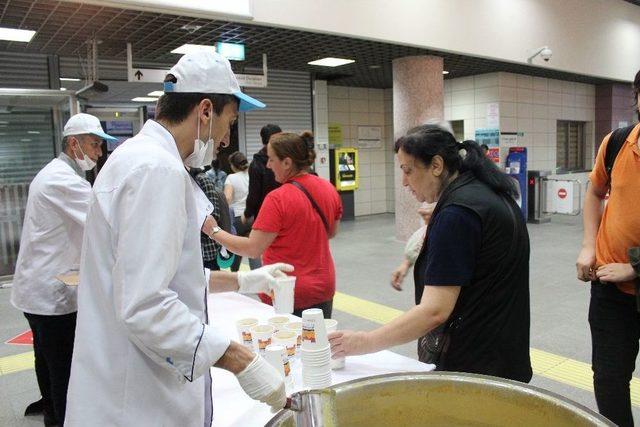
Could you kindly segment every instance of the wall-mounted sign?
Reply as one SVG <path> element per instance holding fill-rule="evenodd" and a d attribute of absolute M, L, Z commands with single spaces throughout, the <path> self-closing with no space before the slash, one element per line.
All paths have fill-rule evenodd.
<path fill-rule="evenodd" d="M 358 148 L 382 148 L 382 127 L 378 126 L 358 126 Z"/>
<path fill-rule="evenodd" d="M 241 74 L 235 74 L 238 84 L 242 87 L 267 87 L 267 79 L 265 75 Z"/>
<path fill-rule="evenodd" d="M 500 135 L 500 144 L 504 146 L 517 146 L 518 140 L 518 136 L 519 136 L 517 132 L 501 132 Z"/>
<path fill-rule="evenodd" d="M 480 145 L 486 144 L 489 149 L 487 155 L 492 161 L 496 163 L 500 163 L 500 155 L 499 142 L 500 134 L 499 129 L 476 129 L 475 134 L 475 141 Z"/>
<path fill-rule="evenodd" d="M 491 129 L 495 129 L 499 128 L 499 103 L 487 103 L 486 127 Z"/>
<path fill-rule="evenodd" d="M 329 124 L 328 129 L 329 143 L 330 147 L 341 147 L 343 141 L 342 126 L 339 124 Z"/>
<path fill-rule="evenodd" d="M 335 162 L 335 184 L 338 191 L 357 190 L 359 183 L 358 150 L 354 148 L 343 148 L 334 150 Z"/>

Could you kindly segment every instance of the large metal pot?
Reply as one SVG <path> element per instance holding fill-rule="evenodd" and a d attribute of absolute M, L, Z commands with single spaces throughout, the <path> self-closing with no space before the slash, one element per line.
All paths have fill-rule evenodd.
<path fill-rule="evenodd" d="M 352 426 L 502 426 L 528 427 L 533 426 L 615 426 L 610 421 L 591 410 L 562 396 L 523 383 L 480 375 L 438 372 L 424 373 L 389 374 L 365 378 L 336 385 L 330 388 L 336 391 L 335 405 L 339 427 Z M 267 426 L 295 426 L 296 422 L 293 411 L 284 409 L 268 422 Z"/>

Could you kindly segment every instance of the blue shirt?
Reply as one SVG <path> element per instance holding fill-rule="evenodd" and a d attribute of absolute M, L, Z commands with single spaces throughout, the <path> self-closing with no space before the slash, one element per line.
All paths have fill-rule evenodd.
<path fill-rule="evenodd" d="M 451 205 L 446 207 L 434 218 L 427 231 L 426 254 L 416 265 L 416 303 L 419 303 L 425 285 L 434 286 L 467 286 L 471 283 L 476 266 L 476 261 L 480 248 L 482 237 L 482 226 L 480 218 L 470 209 L 456 205 Z"/>

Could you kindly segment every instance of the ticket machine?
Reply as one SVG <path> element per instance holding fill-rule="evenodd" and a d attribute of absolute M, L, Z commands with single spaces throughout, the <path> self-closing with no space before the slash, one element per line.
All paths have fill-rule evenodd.
<path fill-rule="evenodd" d="M 359 186 L 359 156 L 357 148 L 338 148 L 330 150 L 330 169 L 331 181 L 335 186 L 338 191 L 342 201 L 343 207 L 343 220 L 352 220 L 355 218 L 354 199 L 354 190 L 357 190 Z"/>

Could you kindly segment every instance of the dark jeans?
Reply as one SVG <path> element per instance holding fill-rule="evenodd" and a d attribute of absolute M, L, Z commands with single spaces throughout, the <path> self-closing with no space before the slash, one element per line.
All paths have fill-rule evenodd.
<path fill-rule="evenodd" d="M 589 320 L 592 338 L 592 367 L 594 374 L 594 389 L 599 412 L 619 426 L 633 426 L 633 421 L 630 398 L 630 382 L 635 366 L 635 361 L 639 350 L 640 328 L 640 317 L 636 303 L 635 296 L 622 293 L 614 284 L 602 284 L 593 281 L 591 288 L 591 299 L 589 311 Z"/>
<path fill-rule="evenodd" d="M 295 309 L 293 313 L 295 316 L 302 317 L 302 313 L 305 309 L 314 308 L 320 308 L 323 312 L 323 317 L 326 319 L 330 319 L 332 314 L 333 299 L 311 306 L 300 309 Z"/>
<path fill-rule="evenodd" d="M 65 416 L 66 400 L 72 357 L 77 313 L 49 316 L 24 313 L 28 321 L 33 334 L 33 343 L 35 359 L 35 370 L 39 387 L 43 400 L 44 411 L 57 420 L 62 427 Z"/>

